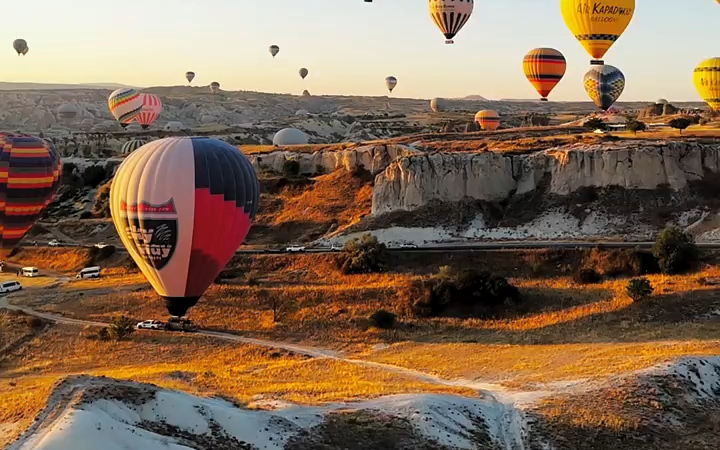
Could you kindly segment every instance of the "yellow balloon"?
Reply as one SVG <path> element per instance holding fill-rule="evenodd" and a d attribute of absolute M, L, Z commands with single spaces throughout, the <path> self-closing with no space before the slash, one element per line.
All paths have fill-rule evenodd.
<path fill-rule="evenodd" d="M 500 116 L 496 111 L 492 110 L 483 110 L 478 112 L 475 116 L 475 121 L 483 130 L 490 131 L 496 130 L 500 124 Z"/>
<path fill-rule="evenodd" d="M 566 24 L 575 37 L 595 60 L 600 60 L 627 28 L 633 16 L 635 8 L 635 0 L 560 0 L 561 11 Z"/>
<path fill-rule="evenodd" d="M 720 57 L 716 57 L 704 61 L 697 66 L 694 71 L 694 83 L 697 90 L 700 95 L 714 111 L 720 111 Z"/>

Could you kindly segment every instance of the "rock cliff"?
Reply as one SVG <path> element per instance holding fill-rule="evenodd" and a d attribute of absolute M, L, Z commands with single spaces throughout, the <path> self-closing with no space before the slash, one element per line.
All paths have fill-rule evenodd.
<path fill-rule="evenodd" d="M 401 156 L 376 177 L 372 211 L 374 215 L 397 211 L 412 211 L 435 201 L 451 202 L 465 200 L 503 201 L 513 196 L 533 192 L 542 187 L 548 194 L 567 195 L 586 187 L 604 188 L 611 187 L 640 190 L 651 190 L 665 185 L 676 191 L 686 188 L 689 182 L 703 180 L 720 172 L 720 143 L 708 144 L 688 141 L 678 142 L 659 141 L 636 143 L 614 143 L 606 145 L 575 145 L 555 148 L 527 155 L 515 155 L 491 153 L 455 153 L 413 154 Z"/>

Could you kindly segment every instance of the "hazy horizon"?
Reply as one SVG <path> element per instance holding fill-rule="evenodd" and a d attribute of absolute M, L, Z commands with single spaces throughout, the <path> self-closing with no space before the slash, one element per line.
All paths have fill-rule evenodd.
<path fill-rule="evenodd" d="M 556 101 L 589 101 L 581 82 L 591 59 L 564 25 L 557 0 L 516 0 L 500 4 L 478 2 L 470 21 L 455 39 L 456 45 L 448 45 L 429 17 L 426 3 L 407 0 L 365 2 L 358 0 L 340 2 L 329 0 L 280 0 L 270 3 L 238 5 L 225 0 L 209 0 L 203 3 L 126 0 L 122 9 L 88 0 L 76 0 L 71 11 L 50 0 L 28 0 L 23 4 L 32 21 L 9 21 L 2 30 L 7 47 L 0 54 L 3 73 L 0 81 L 61 84 L 118 84 L 142 87 L 182 85 L 186 70 L 196 71 L 196 87 L 219 81 L 223 89 L 298 94 L 305 88 L 315 95 L 385 96 L 384 78 L 392 74 L 400 80 L 393 96 L 415 98 L 482 96 L 491 99 L 537 99 L 537 94 L 522 74 L 522 56 L 532 47 L 551 46 L 563 52 L 568 60 L 568 73 L 549 98 Z M 671 0 L 655 0 L 653 7 L 645 0 L 639 0 L 634 18 L 626 32 L 605 57 L 605 61 L 623 70 L 628 82 L 620 102 L 649 101 L 662 97 L 675 102 L 701 101 L 692 83 L 692 70 L 701 61 L 719 54 L 713 27 L 720 7 L 713 0 L 693 0 L 693 10 L 677 10 Z M 27 40 L 30 50 L 27 56 L 17 57 L 10 43 L 19 36 Z M 280 45 L 280 53 L 274 60 L 267 51 L 270 44 Z M 307 67 L 311 74 L 303 81 L 297 74 L 299 67 Z M 135 21 L 127 20 L 126 11 L 139 11 Z"/>

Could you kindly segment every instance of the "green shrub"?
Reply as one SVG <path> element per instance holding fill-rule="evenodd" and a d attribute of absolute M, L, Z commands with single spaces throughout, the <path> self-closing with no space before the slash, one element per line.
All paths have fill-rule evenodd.
<path fill-rule="evenodd" d="M 120 341 L 134 332 L 134 326 L 132 320 L 124 316 L 116 316 L 112 321 L 108 328 L 108 333 L 109 337 L 115 340 Z"/>
<path fill-rule="evenodd" d="M 627 286 L 626 291 L 629 297 L 634 301 L 639 301 L 643 300 L 652 295 L 654 289 L 650 282 L 647 278 L 636 278 L 629 281 Z"/>
<path fill-rule="evenodd" d="M 347 274 L 359 274 L 376 273 L 385 270 L 387 258 L 387 248 L 384 244 L 379 242 L 377 238 L 369 234 L 365 234 L 360 239 L 356 238 L 346 243 L 343 256 L 339 260 L 342 273 Z"/>
<path fill-rule="evenodd" d="M 694 268 L 697 264 L 699 260 L 699 250 L 695 244 L 692 237 L 677 227 L 669 227 L 662 231 L 657 238 L 653 246 L 652 253 L 657 260 L 663 273 L 670 274 L 676 274 Z"/>
<path fill-rule="evenodd" d="M 297 178 L 300 174 L 300 166 L 299 162 L 293 159 L 289 159 L 284 162 L 282 167 L 283 175 L 289 178 Z"/>
<path fill-rule="evenodd" d="M 392 313 L 382 309 L 380 309 L 371 315 L 369 319 L 373 326 L 377 328 L 384 329 L 390 329 L 394 328 L 396 321 L 396 315 Z"/>
<path fill-rule="evenodd" d="M 589 268 L 585 268 L 580 270 L 575 273 L 573 278 L 576 283 L 585 285 L 588 284 L 596 284 L 601 282 L 602 278 L 598 272 L 594 269 Z"/>

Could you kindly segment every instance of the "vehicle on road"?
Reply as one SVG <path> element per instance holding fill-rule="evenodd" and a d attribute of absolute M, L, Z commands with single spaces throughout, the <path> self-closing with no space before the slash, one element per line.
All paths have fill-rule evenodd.
<path fill-rule="evenodd" d="M 48 246 L 53 247 L 57 247 L 61 245 L 60 241 L 56 240 L 58 239 L 54 239 L 48 242 Z"/>
<path fill-rule="evenodd" d="M 17 281 L 10 281 L 0 284 L 0 293 L 7 293 L 17 291 L 22 289 L 22 285 Z"/>
<path fill-rule="evenodd" d="M 147 321 L 140 322 L 136 324 L 135 328 L 137 329 L 141 329 L 160 330 L 165 328 L 165 324 L 163 322 L 156 320 L 145 320 Z"/>
<path fill-rule="evenodd" d="M 197 328 L 190 319 L 179 317 L 172 317 L 165 325 L 165 330 L 172 331 L 193 332 L 197 330 Z"/>
<path fill-rule="evenodd" d="M 38 277 L 40 274 L 39 269 L 36 267 L 23 267 L 21 270 L 21 275 L 24 277 Z"/>
<path fill-rule="evenodd" d="M 401 244 L 399 248 L 402 249 L 415 249 L 420 248 L 415 244 L 410 244 L 404 243 L 406 244 Z"/>
<path fill-rule="evenodd" d="M 306 250 L 306 246 L 292 245 L 285 249 L 286 252 L 305 252 Z"/>
<path fill-rule="evenodd" d="M 99 242 L 101 243 L 96 243 L 94 246 L 99 249 L 102 249 L 108 247 L 108 244 L 103 243 L 105 242 Z"/>
<path fill-rule="evenodd" d="M 99 278 L 100 276 L 101 268 L 98 266 L 94 266 L 92 267 L 88 267 L 83 269 L 76 275 L 76 279 L 95 278 Z"/>
<path fill-rule="evenodd" d="M 332 244 L 329 250 L 334 252 L 337 251 L 342 251 L 344 250 L 344 246 L 337 244 Z"/>

